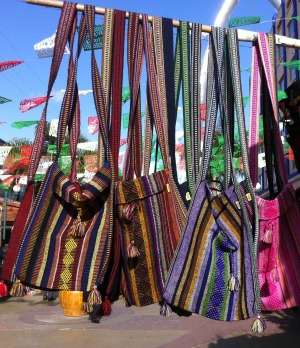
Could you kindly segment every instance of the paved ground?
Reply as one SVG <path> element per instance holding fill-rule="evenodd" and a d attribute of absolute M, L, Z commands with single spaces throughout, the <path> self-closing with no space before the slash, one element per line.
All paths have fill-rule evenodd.
<path fill-rule="evenodd" d="M 158 304 L 140 308 L 134 307 L 123 307 L 121 300 L 113 304 L 113 313 L 108 317 L 101 318 L 100 324 L 91 323 L 87 316 L 77 317 L 65 317 L 58 299 L 52 302 L 44 301 L 40 293 L 19 298 L 12 298 L 0 302 L 0 347 L 7 348 L 25 348 L 29 347 L 54 348 L 88 348 L 92 347 L 111 348 L 125 347 L 136 348 L 176 348 L 207 347 L 211 348 L 218 347 L 240 347 L 244 348 L 251 347 L 259 348 L 264 347 L 300 347 L 300 313 L 293 310 L 289 310 L 266 315 L 267 331 L 262 335 L 252 334 L 250 328 L 253 319 L 231 323 L 210 320 L 197 315 L 192 315 L 188 317 L 180 317 L 174 314 L 168 317 L 160 317 Z"/>

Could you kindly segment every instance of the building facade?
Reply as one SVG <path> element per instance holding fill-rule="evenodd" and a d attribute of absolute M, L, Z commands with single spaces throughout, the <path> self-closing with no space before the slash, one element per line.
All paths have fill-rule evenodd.
<path fill-rule="evenodd" d="M 299 39 L 300 28 L 300 0 L 283 0 L 277 14 L 274 15 L 271 33 L 297 39 Z M 285 47 L 281 45 L 277 45 L 276 50 L 276 55 L 275 59 L 277 68 L 276 71 L 277 76 L 278 90 L 284 90 L 294 82 L 300 78 L 300 73 L 298 69 L 286 67 L 282 64 L 285 62 L 289 62 L 300 59 L 299 49 L 290 47 Z M 286 161 L 289 180 L 296 188 L 300 187 L 300 176 L 296 168 L 294 160 L 288 160 Z M 260 170 L 259 183 L 261 187 L 261 195 L 268 191 L 267 186 L 268 185 L 267 180 L 265 167 Z M 285 138 L 285 131 L 282 126 L 282 134 Z M 299 18 L 293 18 L 298 16 Z"/>

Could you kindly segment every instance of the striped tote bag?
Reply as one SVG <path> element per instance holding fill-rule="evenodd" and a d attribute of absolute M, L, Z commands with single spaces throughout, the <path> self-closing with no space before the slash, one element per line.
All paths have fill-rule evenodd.
<path fill-rule="evenodd" d="M 292 184 L 288 182 L 288 178 L 283 148 L 279 130 L 278 118 L 279 118 L 276 100 L 274 72 L 271 57 L 271 51 L 274 47 L 274 37 L 269 37 L 264 33 L 258 33 L 258 42 L 253 46 L 252 63 L 251 96 L 251 108 L 249 145 L 250 149 L 251 177 L 254 185 L 258 180 L 258 136 L 259 118 L 262 114 L 264 127 L 264 138 L 266 165 L 266 171 L 268 182 L 269 197 L 256 196 L 259 215 L 258 271 L 262 306 L 262 310 L 273 311 L 300 306 L 300 212 L 295 190 Z M 276 180 L 276 186 L 274 182 L 274 172 Z"/>
<path fill-rule="evenodd" d="M 226 126 L 222 128 L 225 140 L 230 145 L 229 126 L 232 116 L 227 111 L 231 109 L 225 107 L 224 88 L 225 84 L 222 78 L 231 71 L 238 71 L 238 49 L 236 32 L 218 28 L 213 28 L 210 38 L 210 48 L 209 61 L 206 122 L 205 129 L 205 139 L 199 180 L 188 213 L 188 218 L 170 269 L 163 297 L 169 304 L 184 310 L 202 315 L 215 320 L 231 321 L 249 318 L 260 312 L 260 303 L 256 262 L 253 243 L 252 226 L 249 221 L 245 199 L 237 181 L 231 152 L 225 150 L 225 162 L 227 166 L 223 191 L 218 194 L 213 194 L 208 176 L 208 171 L 218 110 Z M 233 76 L 234 85 L 230 87 L 234 92 L 238 118 L 239 132 L 242 139 L 243 165 L 247 168 L 247 157 L 245 131 L 244 125 L 242 99 L 238 76 Z M 229 57 L 230 64 L 224 64 L 223 57 Z M 227 87 L 226 96 L 231 91 Z M 228 170 L 230 176 L 226 178 Z"/>
<path fill-rule="evenodd" d="M 168 162 L 168 150 L 166 138 L 166 131 L 167 121 L 162 114 L 163 103 L 161 98 L 160 91 L 165 88 L 164 84 L 158 89 L 158 78 L 155 63 L 152 35 L 154 30 L 148 22 L 147 16 L 143 16 L 143 23 L 139 23 L 138 14 L 131 13 L 129 19 L 129 27 L 128 37 L 130 57 L 129 61 L 134 65 L 130 67 L 129 77 L 133 82 L 131 86 L 131 103 L 129 123 L 129 131 L 123 176 L 123 180 L 116 182 L 115 202 L 120 234 L 124 277 L 126 286 L 124 292 L 125 298 L 130 305 L 143 306 L 161 301 L 166 278 L 181 232 L 181 224 L 177 218 L 178 214 L 177 207 L 174 203 L 174 192 L 176 188 Z M 145 163 L 144 168 L 148 167 L 141 176 L 141 160 L 134 155 L 142 152 L 137 149 L 142 146 L 137 137 L 141 114 L 137 113 L 139 102 L 139 79 L 141 72 L 141 62 L 143 46 L 146 57 L 148 82 L 148 89 L 146 118 L 152 119 L 155 127 L 165 169 L 149 174 L 149 166 Z M 152 128 L 145 136 L 145 144 L 149 143 L 147 138 L 152 132 Z M 154 18 L 153 27 L 162 19 Z M 150 160 L 149 153 L 144 161 Z M 152 137 L 150 137 L 150 152 L 151 148 Z M 136 45 L 137 49 L 132 49 Z"/>
<path fill-rule="evenodd" d="M 77 291 L 82 290 L 90 291 L 94 285 L 102 284 L 108 269 L 112 245 L 113 195 L 112 172 L 111 165 L 112 161 L 108 144 L 106 103 L 98 69 L 93 49 L 94 22 L 94 12 L 87 16 L 85 12 L 81 17 L 78 44 L 75 61 L 73 57 L 73 48 L 71 39 L 71 51 L 68 70 L 68 86 L 62 104 L 59 122 L 57 141 L 57 153 L 54 161 L 49 167 L 41 184 L 25 225 L 20 246 L 15 264 L 15 272 L 20 281 L 36 288 Z M 80 109 L 77 82 L 77 63 L 87 31 L 92 45 L 91 63 L 94 97 L 99 123 L 99 129 L 103 140 L 105 152 L 104 156 L 105 160 L 89 183 L 83 185 L 76 181 L 76 152 L 80 131 Z M 58 163 L 59 156 L 65 136 L 67 125 L 69 126 L 70 151 L 72 162 L 72 166 L 69 175 L 64 174 Z M 77 17 L 73 16 L 72 38 L 75 37 Z"/>

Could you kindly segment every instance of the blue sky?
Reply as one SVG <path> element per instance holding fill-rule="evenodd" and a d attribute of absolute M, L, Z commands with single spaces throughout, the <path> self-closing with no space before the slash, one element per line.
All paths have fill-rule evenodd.
<path fill-rule="evenodd" d="M 20 101 L 28 98 L 46 95 L 51 62 L 51 58 L 39 58 L 32 46 L 55 33 L 60 13 L 59 9 L 33 5 L 17 0 L 1 1 L 0 42 L 0 62 L 12 60 L 24 60 L 23 64 L 0 73 L 0 96 L 13 100 L 4 104 L 0 104 L 0 120 L 6 124 L 0 124 L 0 139 L 9 140 L 15 137 L 33 140 L 34 136 L 34 126 L 20 129 L 11 128 L 12 122 L 39 120 L 43 109 L 43 105 L 23 113 L 19 109 Z M 204 1 L 194 1 L 162 0 L 158 1 L 140 0 L 109 0 L 95 1 L 77 1 L 81 3 L 130 11 L 182 20 L 187 20 L 212 26 L 224 0 Z M 263 16 L 260 24 L 241 27 L 247 30 L 269 32 L 272 18 L 276 11 L 269 1 L 255 0 L 239 0 L 230 17 L 253 16 Z M 81 131 L 91 141 L 97 140 L 97 136 L 89 134 L 87 128 L 87 117 L 95 115 L 92 94 L 81 97 Z M 66 88 L 66 71 L 68 56 L 65 54 L 59 75 L 52 91 L 54 93 Z M 241 70 L 251 67 L 251 44 L 242 42 L 240 46 L 241 60 Z M 90 72 L 86 72 L 83 63 L 79 67 L 78 83 L 81 90 L 91 89 Z M 47 118 L 48 122 L 59 117 L 60 104 L 56 98 L 52 98 L 49 103 Z M 242 76 L 244 96 L 248 96 L 249 73 L 243 71 Z M 95 24 L 101 24 L 104 17 L 97 15 Z M 89 52 L 83 52 L 82 62 L 90 57 Z M 129 102 L 124 107 L 124 113 L 128 112 Z M 124 77 L 124 86 L 128 85 Z"/>

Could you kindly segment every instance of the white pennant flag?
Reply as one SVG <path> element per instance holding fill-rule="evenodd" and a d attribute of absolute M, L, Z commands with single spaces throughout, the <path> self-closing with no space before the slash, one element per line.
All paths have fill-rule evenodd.
<path fill-rule="evenodd" d="M 58 123 L 59 120 L 57 119 L 53 119 L 50 124 L 49 135 L 50 136 L 57 137 Z"/>
<path fill-rule="evenodd" d="M 97 142 L 95 141 L 96 142 L 92 142 L 78 143 L 77 145 L 77 149 L 87 150 L 92 151 L 96 151 L 97 146 Z"/>
<path fill-rule="evenodd" d="M 0 165 L 3 165 L 5 161 L 6 157 L 7 158 L 12 147 L 13 146 L 0 146 Z"/>

